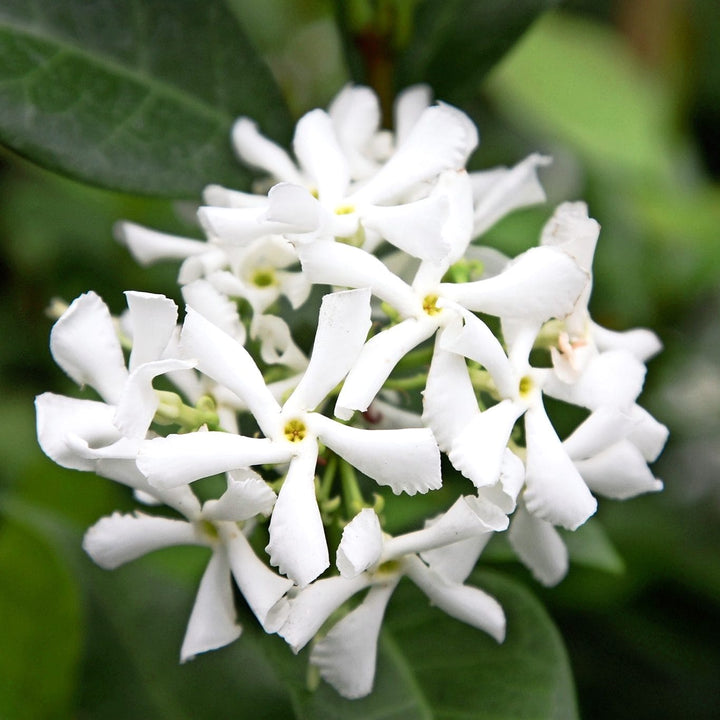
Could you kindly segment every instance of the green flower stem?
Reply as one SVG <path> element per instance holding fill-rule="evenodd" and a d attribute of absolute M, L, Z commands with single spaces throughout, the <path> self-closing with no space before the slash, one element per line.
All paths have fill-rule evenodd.
<path fill-rule="evenodd" d="M 339 462 L 340 476 L 342 485 L 343 497 L 348 518 L 352 518 L 366 506 L 358 484 L 357 477 L 355 470 L 352 466 L 341 458 Z"/>
<path fill-rule="evenodd" d="M 206 424 L 210 430 L 219 430 L 219 418 L 217 414 L 214 401 L 208 396 L 201 397 L 196 407 L 186 405 L 178 395 L 173 392 L 156 390 L 159 402 L 153 421 L 161 425 L 178 425 L 181 432 L 193 432 Z"/>
<path fill-rule="evenodd" d="M 386 389 L 399 390 L 410 390 L 421 389 L 425 387 L 427 380 L 427 372 L 422 372 L 406 378 L 388 379 L 384 386 Z"/>

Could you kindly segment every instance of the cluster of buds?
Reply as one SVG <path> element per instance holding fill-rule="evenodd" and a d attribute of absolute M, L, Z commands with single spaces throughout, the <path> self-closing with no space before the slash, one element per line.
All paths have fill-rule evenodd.
<path fill-rule="evenodd" d="M 139 503 L 170 509 L 104 517 L 86 532 L 84 548 L 99 565 L 111 569 L 157 548 L 183 543 L 211 549 L 181 649 L 182 661 L 234 641 L 241 633 L 232 596 L 235 584 L 265 631 L 281 635 L 296 653 L 311 642 L 310 663 L 345 697 L 362 697 L 372 690 L 378 637 L 387 602 L 405 575 L 441 610 L 503 641 L 505 616 L 496 600 L 466 581 L 492 534 L 507 531 L 511 547 L 542 583 L 555 584 L 567 573 L 568 554 L 557 527 L 575 530 L 596 512 L 596 495 L 625 498 L 662 488 L 648 467 L 663 447 L 668 431 L 636 403 L 644 382 L 645 363 L 661 346 L 650 330 L 611 331 L 594 324 L 588 311 L 592 260 L 600 228 L 583 203 L 561 204 L 544 227 L 538 245 L 511 259 L 475 240 L 514 209 L 545 201 L 537 171 L 550 160 L 534 154 L 512 167 L 469 173 L 464 168 L 479 139 L 467 115 L 445 103 L 432 105 L 427 87 L 411 87 L 396 100 L 394 133 L 380 129 L 378 99 L 367 87 L 346 87 L 326 110 L 313 110 L 297 122 L 292 157 L 243 117 L 233 127 L 233 145 L 242 162 L 266 173 L 256 195 L 210 185 L 198 213 L 206 241 L 175 237 L 130 223 L 118 224 L 118 237 L 141 263 L 181 259 L 179 278 L 186 310 L 180 325 L 176 303 L 163 295 L 127 292 L 128 311 L 117 319 L 94 292 L 78 297 L 51 330 L 51 352 L 72 380 L 95 389 L 99 399 L 75 399 L 46 392 L 36 399 L 39 442 L 48 456 L 61 465 L 98 474 L 131 487 Z M 441 455 L 456 470 L 458 492 L 443 512 L 407 534 L 388 535 L 381 485 L 398 495 L 428 494 L 442 487 Z M 562 440 L 543 407 L 546 396 L 583 408 L 585 419 Z M 309 357 L 301 348 L 298 325 L 311 317 L 316 335 Z M 222 491 L 210 493 L 207 478 L 222 475 Z"/>

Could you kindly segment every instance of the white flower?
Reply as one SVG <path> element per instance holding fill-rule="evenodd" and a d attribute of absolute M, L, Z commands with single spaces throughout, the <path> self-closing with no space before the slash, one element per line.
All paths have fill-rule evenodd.
<path fill-rule="evenodd" d="M 243 400 L 257 422 L 265 438 L 252 438 L 214 432 L 173 435 L 144 443 L 137 464 L 155 487 L 171 487 L 226 470 L 260 464 L 290 463 L 270 524 L 270 561 L 301 586 L 314 580 L 329 564 L 326 541 L 315 496 L 313 480 L 319 441 L 377 482 L 390 486 L 394 492 L 420 493 L 440 487 L 440 456 L 431 432 L 425 428 L 369 431 L 345 426 L 314 411 L 344 376 L 357 356 L 369 327 L 369 292 L 360 290 L 329 294 L 323 300 L 313 352 L 308 366 L 298 385 L 282 407 L 272 395 L 248 352 L 231 338 L 190 309 L 181 338 L 186 353 L 195 360 L 200 370 Z"/>

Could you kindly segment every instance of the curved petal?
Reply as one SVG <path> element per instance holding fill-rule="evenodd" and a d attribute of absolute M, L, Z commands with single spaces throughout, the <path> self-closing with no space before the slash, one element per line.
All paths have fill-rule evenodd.
<path fill-rule="evenodd" d="M 636 422 L 636 426 L 631 432 L 628 439 L 635 444 L 642 453 L 647 462 L 654 462 L 661 453 L 669 435 L 668 428 L 653 417 L 641 407 L 636 404 L 630 408 L 630 415 Z"/>
<path fill-rule="evenodd" d="M 107 403 L 118 403 L 127 375 L 124 357 L 109 310 L 100 297 L 92 291 L 77 297 L 53 326 L 50 337 L 50 349 L 57 364 L 79 385 L 91 385 Z"/>
<path fill-rule="evenodd" d="M 382 532 L 377 514 L 371 508 L 364 508 L 344 527 L 340 544 L 337 551 L 336 562 L 337 567 L 343 577 L 352 578 L 369 569 L 379 563 L 383 550 L 383 541 Z"/>
<path fill-rule="evenodd" d="M 266 216 L 267 221 L 274 223 L 279 227 L 285 226 L 284 230 L 277 229 L 277 232 L 302 233 L 310 233 L 320 229 L 323 222 L 323 209 L 319 202 L 306 187 L 288 183 L 279 183 L 271 188 L 268 193 L 268 204 Z"/>
<path fill-rule="evenodd" d="M 163 295 L 141 292 L 125 291 L 129 312 L 129 320 L 132 337 L 132 347 L 128 367 L 131 372 L 144 363 L 161 359 L 176 329 L 177 317 L 177 306 L 173 301 Z"/>
<path fill-rule="evenodd" d="M 419 301 L 410 287 L 393 273 L 377 258 L 361 249 L 335 242 L 315 242 L 297 247 L 303 270 L 313 283 L 335 285 L 343 287 L 356 288 L 369 287 L 375 296 L 387 302 L 404 315 L 412 315 L 421 310 Z"/>
<path fill-rule="evenodd" d="M 194 432 L 185 434 L 168 436 L 145 441 L 141 445 L 137 462 L 140 471 L 145 475 L 152 486 L 162 489 L 183 485 L 218 473 L 259 464 L 284 463 L 290 459 L 291 452 L 286 443 L 274 443 L 269 439 L 249 438 L 222 432 Z"/>
<path fill-rule="evenodd" d="M 263 361 L 270 365 L 280 364 L 301 372 L 307 368 L 308 359 L 293 340 L 289 325 L 281 318 L 274 315 L 261 315 L 255 314 L 251 322 L 250 334 L 253 339 L 260 341 L 260 355 Z M 274 392 L 273 397 L 278 397 Z"/>
<path fill-rule="evenodd" d="M 423 113 L 431 104 L 433 96 L 431 87 L 426 84 L 415 84 L 404 89 L 397 95 L 394 103 L 395 133 L 397 146 L 404 144 L 413 128 Z"/>
<path fill-rule="evenodd" d="M 616 499 L 626 499 L 647 492 L 661 491 L 664 483 L 654 477 L 640 451 L 627 439 L 611 446 L 594 456 L 575 463 L 576 468 L 592 491 L 604 496 Z"/>
<path fill-rule="evenodd" d="M 551 524 L 528 513 L 523 503 L 519 503 L 510 526 L 508 538 L 513 549 L 522 562 L 529 568 L 533 575 L 538 581 L 547 586 L 552 586 L 558 583 L 566 575 L 568 568 L 568 552 L 565 544 L 559 534 Z"/>
<path fill-rule="evenodd" d="M 662 350 L 662 343 L 657 335 L 649 329 L 637 328 L 621 332 L 613 331 L 592 323 L 592 330 L 593 338 L 601 351 L 610 350 L 625 350 L 633 354 L 639 361 L 646 362 Z"/>
<path fill-rule="evenodd" d="M 225 293 L 221 292 L 209 281 L 205 279 L 199 279 L 182 286 L 182 293 L 186 306 L 190 307 L 241 344 L 244 344 L 246 338 L 245 328 L 240 319 L 236 302 L 229 299 Z"/>
<path fill-rule="evenodd" d="M 421 557 L 431 570 L 450 582 L 463 584 L 474 568 L 481 553 L 493 535 L 492 530 L 482 534 L 476 535 L 452 544 L 427 550 L 421 553 Z"/>
<path fill-rule="evenodd" d="M 396 495 L 402 492 L 412 495 L 441 487 L 440 452 L 430 429 L 366 430 L 345 426 L 324 416 L 313 416 L 313 424 L 321 441 L 360 471 L 380 484 L 389 486 Z"/>
<path fill-rule="evenodd" d="M 300 164 L 317 188 L 319 199 L 324 204 L 334 205 L 342 199 L 346 192 L 350 179 L 348 162 L 339 144 L 331 118 L 324 110 L 316 109 L 305 114 L 297 123 L 293 143 L 293 149 Z"/>
<path fill-rule="evenodd" d="M 205 206 L 199 208 L 197 215 L 201 225 L 207 234 L 221 242 L 241 246 L 247 246 L 254 241 L 267 235 L 289 232 L 306 232 L 305 227 L 294 223 L 289 224 L 268 219 L 267 214 L 267 209 L 262 207 L 240 208 L 233 208 Z"/>
<path fill-rule="evenodd" d="M 245 348 L 193 309 L 189 307 L 180 340 L 185 357 L 196 359 L 199 370 L 230 390 L 244 401 L 265 435 L 271 436 L 275 430 L 276 420 L 280 412 L 280 406 L 267 388 L 262 374 Z"/>
<path fill-rule="evenodd" d="M 285 181 L 302 184 L 303 179 L 287 153 L 278 145 L 261 134 L 255 122 L 246 117 L 240 117 L 234 124 L 232 130 L 232 139 L 235 150 L 242 161 L 251 166 L 265 171 L 275 179 L 279 181 Z"/>
<path fill-rule="evenodd" d="M 410 318 L 380 332 L 368 340 L 354 365 L 348 374 L 336 402 L 335 413 L 341 419 L 349 419 L 355 410 L 366 411 L 399 360 L 413 348 L 431 336 L 437 327 L 437 323 L 429 317 L 422 320 Z"/>
<path fill-rule="evenodd" d="M 563 443 L 566 452 L 574 461 L 581 460 L 591 457 L 619 441 L 627 437 L 638 422 L 630 414 L 613 408 L 605 407 L 599 407 L 568 436 Z"/>
<path fill-rule="evenodd" d="M 112 569 L 160 548 L 178 545 L 206 545 L 210 543 L 199 536 L 193 524 L 184 521 L 146 515 L 141 513 L 126 515 L 115 512 L 111 516 L 102 518 L 86 532 L 83 541 L 83 548 L 97 564 L 106 569 Z"/>
<path fill-rule="evenodd" d="M 238 522 L 248 520 L 258 515 L 269 516 L 276 501 L 276 494 L 258 474 L 249 469 L 229 471 L 227 489 L 220 498 L 208 500 L 204 503 L 202 511 L 205 518 L 212 520 Z"/>
<path fill-rule="evenodd" d="M 361 218 L 364 227 L 378 233 L 386 241 L 413 256 L 424 260 L 439 261 L 448 255 L 451 245 L 443 236 L 442 231 L 449 214 L 449 201 L 446 195 L 432 195 L 420 200 L 400 205 L 388 206 L 367 206 L 362 209 Z"/>
<path fill-rule="evenodd" d="M 589 279 L 587 273 L 581 269 L 571 257 L 562 251 L 551 247 L 536 247 L 528 250 L 517 257 L 499 274 L 483 280 L 457 284 L 445 283 L 441 285 L 441 294 L 470 310 L 486 313 L 504 318 L 521 318 L 542 323 L 553 317 L 561 318 L 572 312 L 576 301 Z"/>
<path fill-rule="evenodd" d="M 279 494 L 269 525 L 269 541 L 266 550 L 270 556 L 270 563 L 302 587 L 316 579 L 329 565 L 329 555 L 321 515 L 316 501 L 314 480 L 317 455 L 317 444 L 308 444 L 305 451 L 293 458 Z"/>
<path fill-rule="evenodd" d="M 294 653 L 298 653 L 315 635 L 332 614 L 353 595 L 370 585 L 370 578 L 364 573 L 352 578 L 338 576 L 317 580 L 310 585 L 302 589 L 290 601 L 290 610 L 287 620 L 277 633 L 288 642 Z"/>
<path fill-rule="evenodd" d="M 370 291 L 366 288 L 326 294 L 323 298 L 312 353 L 307 368 L 295 390 L 285 404 L 284 409 L 314 410 L 345 376 L 359 355 L 371 326 L 370 311 Z"/>
<path fill-rule="evenodd" d="M 399 580 L 399 576 L 393 582 L 372 587 L 363 602 L 334 625 L 324 638 L 313 647 L 310 656 L 310 663 L 318 668 L 320 676 L 337 690 L 339 694 L 346 698 L 353 699 L 367 696 L 372 690 L 375 674 L 378 638 L 386 606 Z"/>
<path fill-rule="evenodd" d="M 114 225 L 113 232 L 116 240 L 127 247 L 136 261 L 142 265 L 149 265 L 160 260 L 182 260 L 192 256 L 205 253 L 209 250 L 208 242 L 180 237 L 164 233 L 127 221 L 121 221 Z"/>
<path fill-rule="evenodd" d="M 525 504 L 531 514 L 554 525 L 560 525 L 572 531 L 584 523 L 596 510 L 597 504 L 584 481 L 565 451 L 543 408 L 539 406 L 529 408 L 525 415 L 526 442 L 527 448 Z"/>
<path fill-rule="evenodd" d="M 232 573 L 243 596 L 265 631 L 269 633 L 275 633 L 286 621 L 289 611 L 289 604 L 285 595 L 292 586 L 292 581 L 278 575 L 265 565 L 256 555 L 247 539 L 235 523 L 222 523 L 218 529 L 225 546 Z"/>
<path fill-rule="evenodd" d="M 197 654 L 220 648 L 232 642 L 240 636 L 242 628 L 237 621 L 228 560 L 223 550 L 215 550 L 203 575 L 191 614 L 182 645 L 180 656 L 183 663 L 194 658 Z"/>
<path fill-rule="evenodd" d="M 413 581 L 428 597 L 432 604 L 438 607 L 451 616 L 488 633 L 498 642 L 502 642 L 505 635 L 505 617 L 501 606 L 494 598 L 478 588 L 457 583 L 450 582 L 426 566 L 419 558 L 410 556 L 405 561 L 407 574 Z"/>

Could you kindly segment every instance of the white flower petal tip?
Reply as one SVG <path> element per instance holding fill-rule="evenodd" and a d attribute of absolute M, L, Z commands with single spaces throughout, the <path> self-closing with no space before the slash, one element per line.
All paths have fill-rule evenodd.
<path fill-rule="evenodd" d="M 337 552 L 336 563 L 338 569 L 343 577 L 352 578 L 376 565 L 380 560 L 383 549 L 382 532 L 377 514 L 372 510 L 367 508 L 360 511 L 351 522 L 347 524 L 343 530 L 341 542 Z"/>

